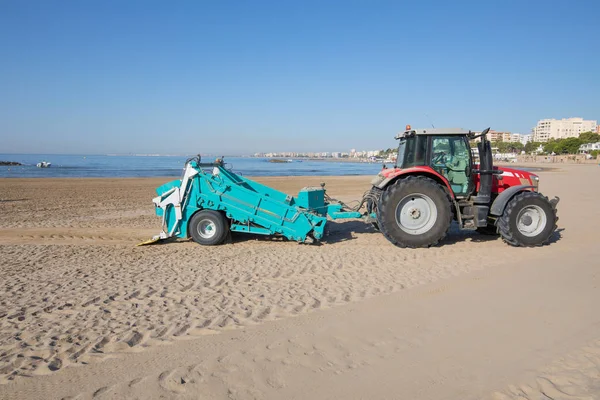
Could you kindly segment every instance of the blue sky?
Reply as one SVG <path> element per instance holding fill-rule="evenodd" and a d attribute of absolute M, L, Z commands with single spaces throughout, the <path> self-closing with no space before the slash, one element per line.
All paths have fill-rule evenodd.
<path fill-rule="evenodd" d="M 596 1 L 300 1 L 34 1 L 5 1 L 0 1 L 0 153 L 205 153 L 246 154 L 258 151 L 325 151 L 395 147 L 394 135 L 406 125 L 419 126 L 454 127 L 477 130 L 487 127 L 527 134 L 540 118 L 580 117 L 600 120 L 600 2 Z"/>

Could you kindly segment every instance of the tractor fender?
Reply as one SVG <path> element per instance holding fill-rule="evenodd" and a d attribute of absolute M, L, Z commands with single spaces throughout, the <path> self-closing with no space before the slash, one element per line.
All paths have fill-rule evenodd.
<path fill-rule="evenodd" d="M 412 176 L 416 175 L 425 176 L 436 181 L 445 187 L 454 198 L 453 192 L 447 180 L 440 174 L 428 167 L 414 167 L 405 169 L 392 171 L 385 176 L 378 175 L 371 182 L 372 185 L 382 190 L 397 180 L 407 176 Z"/>
<path fill-rule="evenodd" d="M 516 194 L 526 190 L 535 188 L 535 186 L 527 185 L 517 185 L 509 188 L 501 192 L 496 198 L 493 202 L 490 209 L 490 214 L 496 216 L 500 216 L 502 215 L 507 204 Z"/>

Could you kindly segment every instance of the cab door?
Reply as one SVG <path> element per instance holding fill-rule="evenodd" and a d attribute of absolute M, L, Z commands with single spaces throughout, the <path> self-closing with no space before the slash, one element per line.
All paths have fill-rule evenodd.
<path fill-rule="evenodd" d="M 447 179 L 453 191 L 456 196 L 465 196 L 469 193 L 472 186 L 470 173 L 471 167 L 470 147 L 467 140 L 461 135 L 431 136 L 430 157 L 430 167 Z"/>

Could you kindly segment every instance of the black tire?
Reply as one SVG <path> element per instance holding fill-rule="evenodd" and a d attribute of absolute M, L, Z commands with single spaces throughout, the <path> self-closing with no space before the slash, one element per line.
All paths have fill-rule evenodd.
<path fill-rule="evenodd" d="M 229 232 L 229 225 L 225 216 L 220 212 L 212 210 L 201 210 L 193 215 L 189 222 L 188 229 L 189 236 L 197 243 L 203 245 L 218 245 L 224 242 Z"/>
<path fill-rule="evenodd" d="M 526 191 L 515 195 L 509 202 L 506 207 L 502 216 L 498 219 L 497 224 L 499 232 L 503 240 L 508 244 L 514 246 L 529 247 L 542 246 L 548 242 L 553 232 L 556 230 L 558 218 L 555 209 L 547 198 L 538 192 Z M 530 235 L 523 234 L 518 227 L 519 214 L 532 206 L 537 207 L 536 211 L 538 214 L 540 209 L 545 215 L 545 226 L 539 225 L 539 233 L 534 232 L 530 232 Z"/>
<path fill-rule="evenodd" d="M 387 239 L 396 246 L 412 248 L 429 247 L 435 245 L 446 236 L 453 218 L 452 201 L 447 191 L 434 180 L 421 176 L 410 176 L 399 180 L 386 188 L 381 197 L 378 206 L 378 221 L 380 230 Z M 432 226 L 425 231 L 416 233 L 410 233 L 403 229 L 397 221 L 396 211 L 402 200 L 410 201 L 411 194 L 418 195 L 423 195 L 429 198 L 435 206 L 436 219 Z"/>

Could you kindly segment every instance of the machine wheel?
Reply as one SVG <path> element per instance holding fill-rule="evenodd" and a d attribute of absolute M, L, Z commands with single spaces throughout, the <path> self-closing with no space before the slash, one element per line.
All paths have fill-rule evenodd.
<path fill-rule="evenodd" d="M 558 219 L 555 208 L 553 207 L 548 198 L 537 192 L 526 191 L 518 194 L 508 203 L 504 212 L 497 222 L 499 232 L 505 242 L 509 245 L 527 247 L 540 246 L 548 242 L 552 234 L 557 227 L 556 223 Z"/>
<path fill-rule="evenodd" d="M 196 243 L 203 245 L 217 245 L 223 243 L 225 240 L 229 231 L 229 226 L 225 217 L 222 213 L 212 210 L 202 210 L 193 215 L 189 222 L 188 229 L 189 234 Z"/>
<path fill-rule="evenodd" d="M 445 237 L 449 229 L 453 216 L 451 205 L 452 201 L 448 193 L 436 182 L 431 179 L 420 176 L 410 176 L 396 182 L 385 190 L 382 195 L 378 207 L 378 219 L 380 230 L 388 240 L 397 246 L 414 248 L 423 247 L 429 247 L 436 244 Z"/>

